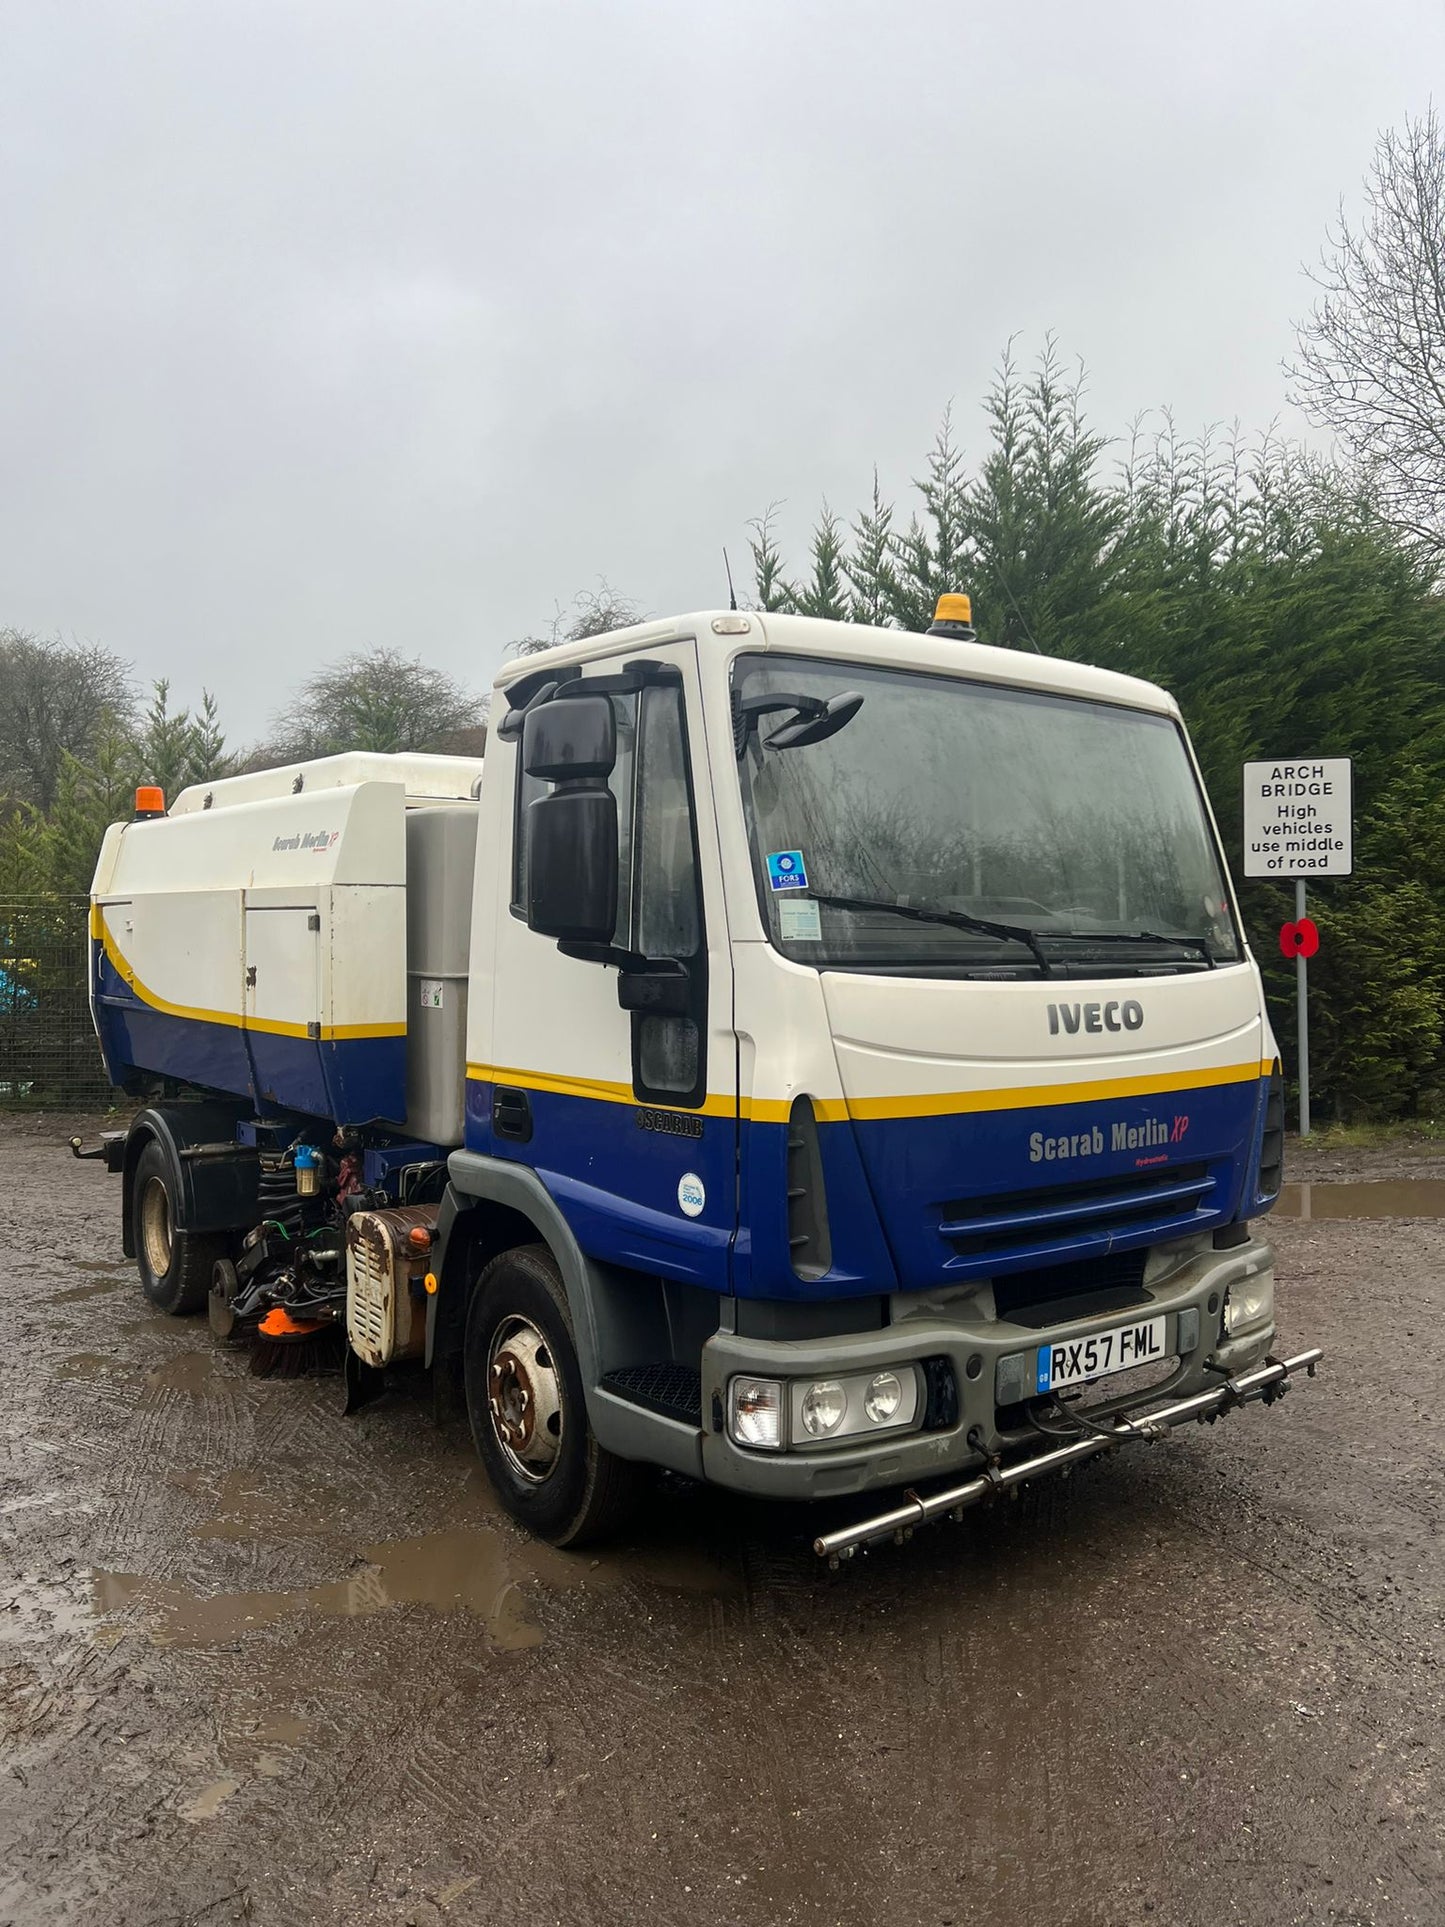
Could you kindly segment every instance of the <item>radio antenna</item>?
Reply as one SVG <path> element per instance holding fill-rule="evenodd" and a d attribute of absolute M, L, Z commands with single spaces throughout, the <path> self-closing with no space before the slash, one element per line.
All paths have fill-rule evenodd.
<path fill-rule="evenodd" d="M 999 574 L 997 578 L 1005 592 L 1031 649 L 1036 653 L 1042 653 L 1031 632 L 1021 609 L 1006 578 Z"/>
<path fill-rule="evenodd" d="M 722 550 L 729 591 L 729 607 L 730 611 L 736 611 L 738 607 L 727 551 L 725 546 Z"/>

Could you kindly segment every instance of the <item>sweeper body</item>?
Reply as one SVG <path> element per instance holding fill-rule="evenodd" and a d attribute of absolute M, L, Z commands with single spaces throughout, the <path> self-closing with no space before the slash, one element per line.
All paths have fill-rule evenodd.
<path fill-rule="evenodd" d="M 486 758 L 343 756 L 214 782 L 107 833 L 92 891 L 92 1003 L 109 1075 L 146 1107 L 97 1151 L 124 1177 L 123 1234 L 152 1302 L 265 1346 L 264 1363 L 336 1344 L 353 1406 L 407 1360 L 461 1391 L 487 1471 L 514 1515 L 559 1544 L 615 1526 L 650 1465 L 764 1496 L 873 1495 L 869 1513 L 817 1542 L 833 1556 L 1112 1445 L 1279 1391 L 1316 1353 L 1274 1362 L 1273 1255 L 1255 1228 L 1280 1190 L 1283 1116 L 1277 1052 L 1201 783 L 1175 703 L 1161 689 L 1097 669 L 980 646 L 955 606 L 925 636 L 735 610 L 651 623 L 508 664 L 499 676 Z"/>

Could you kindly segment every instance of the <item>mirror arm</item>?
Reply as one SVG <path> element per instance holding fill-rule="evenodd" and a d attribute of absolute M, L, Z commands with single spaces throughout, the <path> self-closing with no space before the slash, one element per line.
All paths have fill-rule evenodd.
<path fill-rule="evenodd" d="M 576 959 L 618 969 L 622 975 L 648 975 L 684 979 L 688 977 L 688 966 L 683 960 L 671 958 L 653 958 L 626 948 L 610 944 L 560 940 L 557 947 L 563 955 Z"/>
<path fill-rule="evenodd" d="M 563 955 L 578 960 L 615 968 L 624 973 L 637 973 L 653 968 L 653 961 L 639 953 L 612 944 L 572 941 L 559 941 L 558 948 Z"/>
<path fill-rule="evenodd" d="M 496 725 L 496 733 L 499 739 L 510 742 L 520 740 L 528 712 L 553 698 L 557 693 L 559 685 L 555 680 L 542 684 L 524 704 L 509 709 Z"/>
<path fill-rule="evenodd" d="M 621 1009 L 663 1015 L 686 1015 L 691 1007 L 691 973 L 687 964 L 680 959 L 654 958 L 612 944 L 560 941 L 558 947 L 563 956 L 618 969 L 617 999 Z"/>

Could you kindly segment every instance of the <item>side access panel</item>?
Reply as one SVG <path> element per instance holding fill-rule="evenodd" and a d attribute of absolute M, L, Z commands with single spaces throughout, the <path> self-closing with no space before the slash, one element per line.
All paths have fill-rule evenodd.
<path fill-rule="evenodd" d="M 320 1051 L 322 1002 L 320 913 L 307 907 L 247 907 L 244 914 L 244 1019 L 257 1099 L 323 1115 L 328 1108 Z"/>

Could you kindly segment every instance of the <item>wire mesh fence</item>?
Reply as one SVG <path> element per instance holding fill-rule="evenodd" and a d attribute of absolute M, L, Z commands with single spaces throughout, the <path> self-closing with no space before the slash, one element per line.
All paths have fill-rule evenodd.
<path fill-rule="evenodd" d="M 0 1106 L 48 1105 L 65 1106 L 99 1105 L 112 1099 L 88 1008 L 88 900 L 82 896 L 0 896 Z"/>

